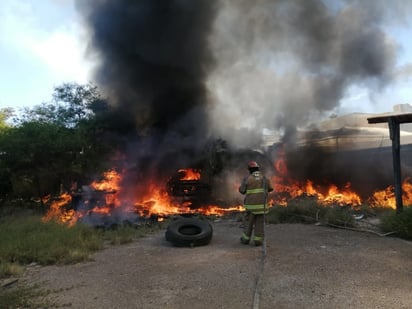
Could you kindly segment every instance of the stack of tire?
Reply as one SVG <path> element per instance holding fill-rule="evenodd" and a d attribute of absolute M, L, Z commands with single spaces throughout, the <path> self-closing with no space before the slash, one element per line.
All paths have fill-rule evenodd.
<path fill-rule="evenodd" d="M 213 233 L 213 229 L 211 225 L 207 220 L 198 218 L 190 217 L 180 217 L 170 222 L 168 226 L 165 235 L 167 241 L 171 242 L 174 246 L 181 247 L 190 247 L 201 246 L 209 244 L 212 238 Z"/>

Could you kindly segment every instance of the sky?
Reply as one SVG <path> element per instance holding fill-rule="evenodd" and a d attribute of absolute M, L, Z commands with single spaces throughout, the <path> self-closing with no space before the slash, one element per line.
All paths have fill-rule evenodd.
<path fill-rule="evenodd" d="M 1 0 L 0 5 L 0 108 L 9 107 L 19 107 L 36 105 L 50 100 L 55 86 L 60 85 L 64 82 L 76 82 L 83 84 L 91 80 L 91 74 L 92 62 L 86 58 L 85 34 L 75 10 L 73 0 Z"/>
<path fill-rule="evenodd" d="M 0 108 L 11 107 L 15 108 L 28 107 L 50 101 L 54 87 L 66 82 L 76 82 L 82 85 L 92 80 L 92 71 L 96 61 L 87 57 L 87 35 L 74 6 L 74 0 L 1 0 L 0 5 Z M 396 41 L 399 47 L 399 55 L 396 66 L 397 72 L 395 80 L 381 92 L 374 92 L 358 87 L 353 87 L 348 90 L 339 107 L 338 113 L 365 112 L 374 112 L 378 113 L 392 111 L 392 105 L 412 102 L 412 44 L 410 40 L 412 36 L 412 20 L 400 23 L 393 22 L 387 30 L 391 39 Z"/>

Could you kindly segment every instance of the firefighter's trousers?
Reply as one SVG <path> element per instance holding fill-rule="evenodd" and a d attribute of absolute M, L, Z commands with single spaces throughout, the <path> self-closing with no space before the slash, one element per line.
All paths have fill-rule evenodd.
<path fill-rule="evenodd" d="M 264 235 L 264 215 L 262 214 L 254 214 L 250 212 L 246 212 L 244 220 L 244 228 L 243 233 L 241 239 L 242 243 L 249 243 L 250 240 L 253 232 L 253 240 L 255 244 L 256 245 L 260 245 L 263 243 Z"/>

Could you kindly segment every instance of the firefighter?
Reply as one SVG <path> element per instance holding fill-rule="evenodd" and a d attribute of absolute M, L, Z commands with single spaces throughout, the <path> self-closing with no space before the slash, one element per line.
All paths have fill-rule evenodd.
<path fill-rule="evenodd" d="M 242 244 L 249 244 L 254 229 L 253 241 L 255 245 L 258 246 L 262 245 L 264 237 L 264 226 L 265 216 L 268 212 L 267 201 L 267 196 L 269 192 L 273 191 L 273 188 L 269 180 L 263 175 L 257 162 L 251 161 L 247 165 L 250 175 L 244 178 L 239 188 L 239 192 L 245 195 L 244 202 L 244 206 L 246 210 L 244 229 L 240 240 Z"/>

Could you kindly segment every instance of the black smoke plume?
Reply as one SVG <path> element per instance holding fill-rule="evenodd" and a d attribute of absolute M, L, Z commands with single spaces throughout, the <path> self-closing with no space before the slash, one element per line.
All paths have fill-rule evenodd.
<path fill-rule="evenodd" d="M 89 36 L 89 46 L 90 54 L 97 58 L 98 65 L 95 74 L 96 82 L 115 105 L 117 112 L 113 115 L 118 123 L 133 124 L 132 132 L 128 132 L 128 146 L 129 156 L 138 162 L 145 161 L 144 169 L 151 165 L 160 168 L 173 165 L 172 169 L 182 167 L 190 163 L 202 149 L 208 134 L 208 92 L 205 84 L 208 73 L 213 67 L 214 58 L 209 46 L 209 39 L 216 11 L 216 0 L 187 1 L 183 0 L 87 0 L 77 2 L 77 6 L 87 25 Z"/>
<path fill-rule="evenodd" d="M 213 64 L 213 56 L 208 46 L 209 36 L 215 13 L 215 1 L 206 0 L 194 1 L 173 0 L 169 1 L 157 0 L 101 0 L 97 1 L 77 1 L 78 6 L 88 25 L 90 36 L 90 48 L 98 59 L 99 64 L 95 75 L 98 83 L 125 114 L 133 118 L 140 133 L 148 129 L 169 130 L 176 130 L 184 136 L 200 134 L 202 136 L 206 127 L 207 91 L 205 85 L 207 74 Z"/>
<path fill-rule="evenodd" d="M 296 130 L 338 111 L 345 96 L 352 86 L 376 92 L 388 85 L 396 74 L 397 44 L 384 27 L 405 21 L 411 6 L 396 0 L 389 5 L 384 1 L 286 0 L 198 0 L 139 0 L 129 1 L 100 0 L 96 1 L 86 0 L 76 2 L 89 27 L 91 49 L 99 62 L 96 73 L 97 81 L 128 117 L 132 117 L 140 133 L 154 129 L 166 132 L 173 130 L 184 136 L 204 136 L 211 131 L 215 135 L 230 141 L 232 145 L 255 147 L 264 128 L 277 130 L 288 140 L 294 139 Z M 245 134 L 246 128 L 253 133 Z"/>

